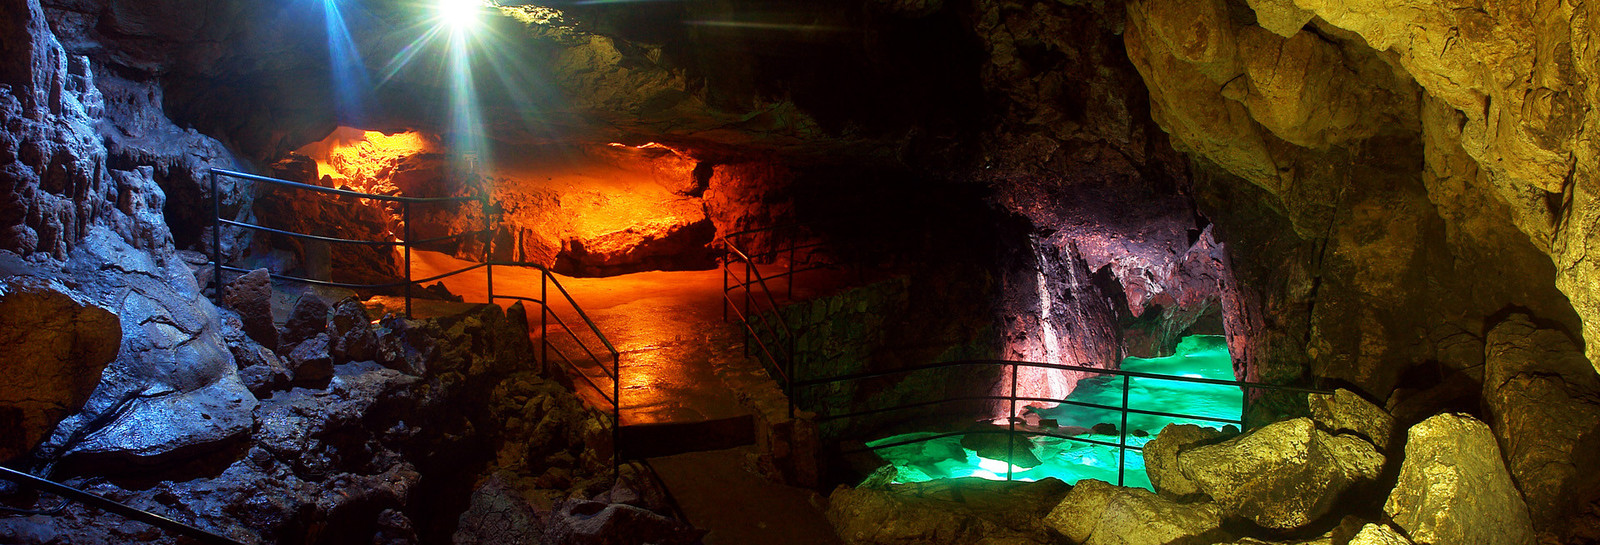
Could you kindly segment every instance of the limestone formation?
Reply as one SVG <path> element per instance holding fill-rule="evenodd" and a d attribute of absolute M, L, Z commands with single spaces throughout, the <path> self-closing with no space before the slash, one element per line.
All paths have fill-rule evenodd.
<path fill-rule="evenodd" d="M 1042 544 L 1054 543 L 1049 527 L 1041 521 L 1067 492 L 1067 486 L 1054 478 L 1031 483 L 1007 483 L 968 478 L 901 485 L 885 490 L 839 487 L 828 498 L 827 516 L 842 540 L 850 545 L 917 543 L 979 544 L 983 543 Z"/>
<path fill-rule="evenodd" d="M 1332 394 L 1309 394 L 1308 400 L 1313 418 L 1317 424 L 1335 433 L 1351 433 L 1373 444 L 1381 451 L 1385 451 L 1393 433 L 1394 419 L 1382 409 L 1349 390 L 1339 389 Z"/>
<path fill-rule="evenodd" d="M 244 332 L 262 346 L 272 349 L 277 349 L 279 334 L 271 313 L 271 280 L 267 269 L 257 269 L 238 277 L 223 286 L 223 304 L 238 313 Z"/>
<path fill-rule="evenodd" d="M 1527 506 L 1507 472 L 1495 439 L 1486 425 L 1468 416 L 1455 414 L 1440 414 L 1409 429 L 1399 480 L 1384 505 L 1385 512 L 1415 541 L 1432 545 L 1527 545 L 1533 542 L 1533 531 Z"/>
<path fill-rule="evenodd" d="M 1326 515 L 1346 491 L 1376 479 L 1385 459 L 1372 445 L 1352 436 L 1331 435 L 1317 428 L 1310 418 L 1299 418 L 1272 424 L 1220 443 L 1192 448 L 1177 454 L 1177 465 L 1197 488 L 1211 496 L 1228 514 L 1249 519 L 1265 527 L 1283 529 L 1300 528 Z"/>
<path fill-rule="evenodd" d="M 117 315 L 85 300 L 62 284 L 29 277 L 12 277 L 0 284 L 0 347 L 5 355 L 0 358 L 0 374 L 7 377 L 0 389 L 0 429 L 6 430 L 0 437 L 0 461 L 9 461 L 27 452 L 40 442 L 61 419 L 83 407 L 101 378 L 101 372 L 117 354 L 121 339 L 121 329 Z"/>
<path fill-rule="evenodd" d="M 326 332 L 330 309 L 326 301 L 313 292 L 306 292 L 299 297 L 284 324 L 282 335 L 282 341 L 286 349 L 313 337 Z"/>
<path fill-rule="evenodd" d="M 1158 433 L 1156 437 L 1145 444 L 1142 451 L 1147 473 L 1151 483 L 1155 490 L 1164 497 L 1171 499 L 1179 498 L 1200 492 L 1199 488 L 1179 469 L 1178 456 L 1185 449 L 1200 443 L 1221 437 L 1222 433 L 1212 428 L 1204 428 L 1191 424 L 1169 424 Z"/>
<path fill-rule="evenodd" d="M 1088 545 L 1157 545 L 1190 540 L 1198 540 L 1221 527 L 1222 510 L 1213 503 L 1179 504 L 1142 489 L 1117 487 L 1097 480 L 1087 479 L 1078 483 L 1045 518 L 1045 523 L 1076 543 Z"/>
<path fill-rule="evenodd" d="M 1564 519 L 1580 513 L 1600 496 L 1600 459 L 1586 449 L 1600 431 L 1600 378 L 1593 373 L 1578 346 L 1566 332 L 1539 327 L 1526 315 L 1513 313 L 1489 332 L 1482 393 L 1501 452 L 1538 528 L 1562 532 L 1573 526 Z"/>

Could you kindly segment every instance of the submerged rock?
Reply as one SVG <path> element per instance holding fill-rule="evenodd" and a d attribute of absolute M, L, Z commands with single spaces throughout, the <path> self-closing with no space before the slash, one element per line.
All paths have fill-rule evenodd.
<path fill-rule="evenodd" d="M 1488 426 L 1466 415 L 1442 413 L 1410 428 L 1398 482 L 1384 505 L 1385 512 L 1416 541 L 1432 545 L 1528 545 L 1534 538 L 1527 505 L 1513 484 L 1502 460 L 1500 451 Z"/>
<path fill-rule="evenodd" d="M 997 433 L 970 433 L 962 436 L 961 447 L 975 451 L 979 457 L 993 460 L 1008 461 L 1015 466 L 1025 468 L 1032 468 L 1042 463 L 1032 451 L 1034 444 L 1027 435 L 1019 433 L 1013 436 L 1003 432 Z M 1008 448 L 1008 437 L 1011 437 L 1010 446 Z"/>
<path fill-rule="evenodd" d="M 1177 498 L 1199 493 L 1199 489 L 1178 467 L 1178 456 L 1181 451 L 1192 445 L 1220 437 L 1224 434 L 1212 428 L 1206 428 L 1191 424 L 1168 424 L 1156 437 L 1144 445 L 1142 452 L 1147 474 L 1157 493 L 1169 498 Z"/>
<path fill-rule="evenodd" d="M 1200 537 L 1217 530 L 1221 524 L 1222 510 L 1211 502 L 1182 504 L 1163 498 L 1143 489 L 1119 487 L 1097 480 L 1087 479 L 1079 482 L 1044 519 L 1044 523 L 1076 543 L 1087 545 L 1162 545 L 1186 539 L 1199 542 Z"/>
<path fill-rule="evenodd" d="M 1269 528 L 1289 529 L 1302 527 L 1328 513 L 1340 495 L 1353 487 L 1376 479 L 1385 459 L 1371 444 L 1352 436 L 1330 435 L 1317 428 L 1309 417 L 1274 423 L 1221 443 L 1193 448 L 1178 454 L 1178 463 L 1182 473 L 1213 498 L 1231 515 L 1242 517 Z"/>

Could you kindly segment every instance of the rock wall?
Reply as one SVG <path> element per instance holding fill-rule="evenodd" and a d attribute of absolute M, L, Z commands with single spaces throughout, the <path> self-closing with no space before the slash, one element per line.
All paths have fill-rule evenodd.
<path fill-rule="evenodd" d="M 254 400 L 238 381 L 232 358 L 223 346 L 217 309 L 201 295 L 195 272 L 174 250 L 173 237 L 162 215 L 168 204 L 162 181 L 200 179 L 197 173 L 208 165 L 231 166 L 231 160 L 218 143 L 189 131 L 175 130 L 150 100 L 153 87 L 118 78 L 94 77 L 108 70 L 89 57 L 67 54 L 50 29 L 45 13 L 37 1 L 13 1 L 0 6 L 6 12 L 0 38 L 7 54 L 0 70 L 5 86 L 0 92 L 4 120 L 1 159 L 8 183 L 0 255 L 0 275 L 30 277 L 63 286 L 62 294 L 109 309 L 120 322 L 121 343 L 80 412 L 65 419 L 34 454 L 43 461 L 77 453 L 150 460 L 183 448 L 223 442 L 249 430 Z"/>
<path fill-rule="evenodd" d="M 1512 304 L 1577 330 L 1585 289 L 1571 288 L 1570 273 L 1561 273 L 1563 293 L 1553 289 L 1562 258 L 1553 241 L 1570 236 L 1550 219 L 1571 207 L 1561 197 L 1530 199 L 1534 187 L 1551 188 L 1559 196 L 1563 180 L 1574 153 L 1571 111 L 1503 108 L 1505 98 L 1525 95 L 1548 80 L 1581 55 L 1558 45 L 1562 38 L 1533 38 L 1529 29 L 1561 27 L 1554 12 L 1485 4 L 1482 10 L 1453 11 L 1435 2 L 1353 8 L 1318 2 L 1129 1 L 1126 50 L 1148 85 L 1152 116 L 1173 138 L 1174 146 L 1198 158 L 1197 201 L 1217 223 L 1218 238 L 1229 245 L 1240 281 L 1265 313 L 1242 352 L 1269 379 L 1291 378 L 1302 370 L 1355 385 L 1380 398 L 1387 397 L 1407 370 L 1427 361 L 1448 373 L 1477 374 L 1486 319 Z M 1517 84 L 1487 82 L 1519 73 L 1530 75 Z M 1562 104 L 1568 95 L 1553 91 L 1541 103 Z M 1559 135 L 1537 127 L 1569 127 Z"/>

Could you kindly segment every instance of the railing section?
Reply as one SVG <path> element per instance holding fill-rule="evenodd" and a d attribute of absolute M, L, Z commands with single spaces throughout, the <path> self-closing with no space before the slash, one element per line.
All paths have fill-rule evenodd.
<path fill-rule="evenodd" d="M 943 397 L 839 414 L 818 410 L 816 420 L 821 423 L 868 415 L 976 401 L 1008 402 L 1011 415 L 1016 415 L 1018 402 L 1064 404 L 1118 412 L 1120 416 L 1119 439 L 1116 443 L 1039 431 L 1017 429 L 1017 417 L 1010 417 L 1006 430 L 949 432 L 850 450 L 845 453 L 877 450 L 973 433 L 1005 433 L 1008 439 L 1007 480 L 1013 479 L 1012 453 L 1018 436 L 1045 436 L 1118 449 L 1118 486 L 1124 484 L 1127 451 L 1143 451 L 1142 446 L 1128 444 L 1128 415 L 1134 414 L 1238 425 L 1242 432 L 1246 425 L 1242 414 L 1238 420 L 1129 407 L 1131 379 L 1136 378 L 1239 387 L 1247 408 L 1253 390 L 1330 394 L 1329 390 L 1243 381 L 1232 381 L 1047 363 L 998 360 L 964 360 L 806 380 L 797 380 L 798 358 L 796 333 L 779 310 L 779 300 L 769 282 L 783 277 L 786 281 L 785 302 L 792 302 L 795 274 L 821 268 L 796 264 L 796 251 L 821 246 L 820 242 L 799 243 L 804 225 L 792 224 L 738 232 L 723 237 L 724 256 L 721 262 L 723 272 L 724 320 L 728 320 L 730 308 L 744 330 L 746 356 L 755 355 L 783 387 L 793 417 L 795 393 L 802 389 L 954 367 L 1004 368 L 1010 372 L 1008 395 Z M 1114 406 L 1063 399 L 1018 396 L 1018 369 L 1033 368 L 1122 376 L 1121 405 Z M 765 252 L 756 253 L 744 251 L 748 239 L 763 232 L 775 238 L 790 234 Z M 779 273 L 763 274 L 756 264 L 773 262 L 782 254 L 788 253 L 788 267 Z"/>
<path fill-rule="evenodd" d="M 620 356 L 616 349 L 551 271 L 543 264 L 493 260 L 493 235 L 498 229 L 498 220 L 488 192 L 470 196 L 424 198 L 364 193 L 301 183 L 221 169 L 212 169 L 210 178 L 214 216 L 211 263 L 214 268 L 215 300 L 220 306 L 224 272 L 246 273 L 250 270 L 226 265 L 221 254 L 220 233 L 223 225 L 326 243 L 400 248 L 404 261 L 403 279 L 381 284 L 353 284 L 273 273 L 274 279 L 327 287 L 364 290 L 403 290 L 406 317 L 413 315 L 413 287 L 441 280 L 484 268 L 488 303 L 506 300 L 534 303 L 540 307 L 539 360 L 544 373 L 550 372 L 550 353 L 555 353 L 566 370 L 570 370 L 596 391 L 609 406 L 612 423 L 614 479 L 623 458 L 620 440 Z M 219 176 L 319 193 L 400 204 L 403 238 L 395 241 L 368 241 L 299 233 L 222 218 L 218 187 Z M 483 229 L 413 241 L 412 207 L 467 203 L 474 201 L 481 203 L 484 221 Z M 484 244 L 482 261 L 456 270 L 420 279 L 412 278 L 412 249 L 472 236 L 480 236 Z M 533 268 L 540 271 L 539 295 L 507 295 L 496 289 L 494 269 L 498 267 Z M 579 317 L 592 340 L 587 341 L 551 307 L 550 286 L 560 296 L 554 301 L 561 301 Z M 574 341 L 580 354 L 568 354 L 550 340 L 552 322 L 559 328 L 558 337 L 563 333 Z M 591 361 L 611 383 L 610 393 L 582 368 Z"/>
<path fill-rule="evenodd" d="M 798 346 L 799 334 L 787 321 L 781 312 L 778 291 L 772 288 L 772 283 L 783 279 L 783 302 L 793 302 L 796 274 L 822 269 L 821 265 L 800 265 L 796 259 L 799 251 L 820 248 L 822 244 L 816 241 L 801 243 L 801 233 L 807 226 L 800 224 L 787 224 L 732 233 L 719 239 L 724 251 L 719 265 L 722 271 L 723 319 L 728 322 L 731 311 L 742 327 L 745 355 L 755 357 L 779 383 L 788 399 L 788 416 L 794 416 L 794 386 L 799 365 Z M 784 241 L 763 252 L 747 251 L 750 239 L 762 233 Z M 784 270 L 766 275 L 758 267 L 763 263 L 774 263 L 784 254 L 788 257 Z"/>
<path fill-rule="evenodd" d="M 28 473 L 0 466 L 0 479 L 59 496 L 69 501 L 76 502 L 135 520 L 212 545 L 243 545 L 236 541 L 165 516 L 159 515 L 90 493 L 50 480 L 38 477 Z M 14 511 L 20 514 L 42 514 L 53 515 L 59 513 L 60 508 L 42 512 L 23 511 L 6 508 L 7 511 Z"/>

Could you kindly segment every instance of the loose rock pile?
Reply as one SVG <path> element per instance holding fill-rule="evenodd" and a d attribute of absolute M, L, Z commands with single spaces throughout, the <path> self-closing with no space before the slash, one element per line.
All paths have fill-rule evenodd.
<path fill-rule="evenodd" d="M 1146 468 L 1156 492 L 1083 479 L 1063 495 L 1034 494 L 1037 487 L 1062 487 L 1053 478 L 1041 483 L 973 483 L 966 480 L 911 485 L 865 484 L 860 489 L 841 488 L 832 495 L 829 515 L 847 543 L 1066 543 L 1098 545 L 1237 543 L 1257 545 L 1320 544 L 1332 545 L 1455 544 L 1521 545 L 1564 542 L 1559 528 L 1536 531 L 1534 518 L 1508 466 L 1517 467 L 1523 456 L 1504 456 L 1497 436 L 1484 422 L 1465 414 L 1438 414 L 1408 429 L 1403 443 L 1394 439 L 1394 421 L 1387 412 L 1350 391 L 1310 397 L 1311 416 L 1282 420 L 1235 436 L 1191 425 L 1170 425 L 1145 447 Z M 992 495 L 1010 485 L 1010 519 L 984 514 L 961 502 L 931 502 L 926 487 L 944 487 L 956 499 L 968 488 L 975 496 Z M 1576 479 L 1563 482 L 1569 487 L 1582 484 Z"/>
<path fill-rule="evenodd" d="M 226 349 L 234 354 L 257 405 L 245 413 L 244 434 L 232 442 L 208 441 L 199 452 L 179 445 L 104 478 L 110 465 L 77 463 L 83 456 L 65 458 L 62 473 L 69 483 L 132 505 L 183 520 L 243 542 L 310 543 L 540 543 L 543 535 L 578 543 L 626 543 L 641 535 L 659 543 L 691 543 L 701 535 L 686 525 L 660 515 L 666 501 L 643 485 L 635 470 L 625 467 L 620 484 L 613 488 L 609 418 L 588 408 L 571 392 L 537 374 L 523 310 L 481 305 L 462 315 L 417 321 L 387 315 L 374 323 L 356 298 L 329 303 L 310 291 L 302 296 L 282 328 L 275 328 L 276 351 L 267 347 L 242 325 L 264 317 L 224 310 Z M 174 543 L 170 535 L 96 511 L 70 507 L 64 515 L 0 518 L 0 543 Z M 253 291 L 237 284 L 226 291 L 237 295 Z M 239 311 L 268 308 L 238 305 Z"/>

